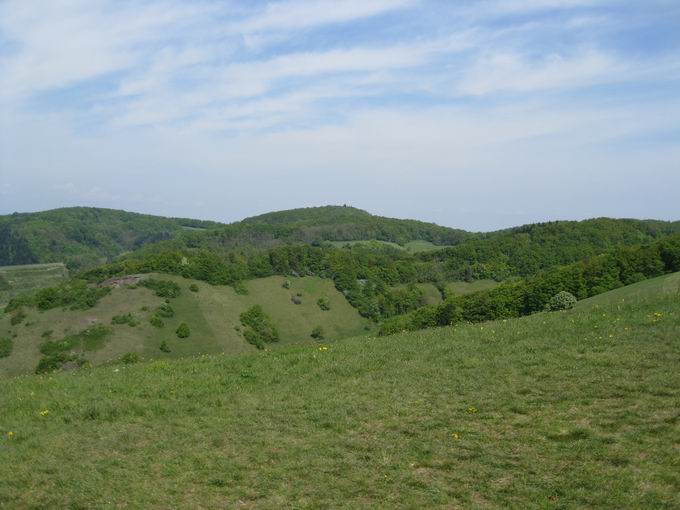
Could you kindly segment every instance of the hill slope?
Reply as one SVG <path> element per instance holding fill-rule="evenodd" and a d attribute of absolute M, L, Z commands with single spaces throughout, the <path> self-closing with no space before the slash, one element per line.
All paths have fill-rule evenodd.
<path fill-rule="evenodd" d="M 252 306 L 260 305 L 272 320 L 280 336 L 279 342 L 267 346 L 274 349 L 294 343 L 319 343 L 310 336 L 313 329 L 321 325 L 325 339 L 339 339 L 366 333 L 370 326 L 334 287 L 332 281 L 314 277 L 296 278 L 271 277 L 252 280 L 246 283 L 247 294 L 238 294 L 232 287 L 215 286 L 174 276 L 150 274 L 145 277 L 177 282 L 181 290 L 179 296 L 168 300 L 176 315 L 163 319 L 163 327 L 154 327 L 149 321 L 164 300 L 149 289 L 139 286 L 128 287 L 124 285 L 114 288 L 93 307 L 86 310 L 71 310 L 58 308 L 42 311 L 32 307 L 24 307 L 21 311 L 25 316 L 20 322 L 12 324 L 15 314 L 0 314 L 0 338 L 13 339 L 11 355 L 0 358 L 0 377 L 33 373 L 41 358 L 41 345 L 47 341 L 57 341 L 97 326 L 105 326 L 110 331 L 103 341 L 73 349 L 91 363 L 96 365 L 116 360 L 126 353 L 136 353 L 145 359 L 166 359 L 205 354 L 254 352 L 256 348 L 245 340 L 240 315 Z M 184 339 L 177 338 L 175 331 L 183 321 L 190 327 L 191 337 Z M 133 325 L 111 323 L 115 316 L 122 317 L 131 314 Z M 316 302 L 320 299 L 326 299 L 329 310 L 322 310 Z M 163 341 L 170 352 L 160 351 Z M 188 290 L 193 284 L 197 292 Z M 287 280 L 290 288 L 282 287 Z M 300 304 L 292 301 L 294 295 Z"/>
<path fill-rule="evenodd" d="M 653 300 L 663 295 L 676 295 L 680 296 L 680 272 L 676 272 L 636 283 L 595 296 L 579 301 L 576 306 L 577 309 L 586 310 L 595 306 L 604 306 L 614 304 L 623 304 L 627 301 L 639 302 L 645 300 Z"/>
<path fill-rule="evenodd" d="M 169 238 L 186 228 L 205 228 L 217 225 L 216 223 L 185 219 L 167 218 L 109 209 L 82 207 L 73 207 L 34 213 L 17 213 L 0 217 L 0 266 L 9 265 L 62 262 L 73 268 L 88 267 L 108 260 L 126 251 L 133 250 L 145 244 Z"/>
<path fill-rule="evenodd" d="M 397 335 L 393 337 L 349 340 L 320 347 L 314 345 L 237 357 L 220 356 L 109 367 L 43 377 L 32 376 L 0 381 L 0 480 L 0 507 L 155 508 L 372 508 L 677 508 L 680 504 L 680 472 L 677 453 L 680 446 L 680 370 L 680 316 L 677 296 L 657 296 L 647 301 L 591 310 L 535 315 L 527 318 Z"/>

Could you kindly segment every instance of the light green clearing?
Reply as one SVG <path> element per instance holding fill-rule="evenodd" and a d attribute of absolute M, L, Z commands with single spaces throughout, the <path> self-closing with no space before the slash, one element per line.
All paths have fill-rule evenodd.
<path fill-rule="evenodd" d="M 18 295 L 25 292 L 29 292 L 43 288 L 57 285 L 62 281 L 68 277 L 68 271 L 63 263 L 51 263 L 49 264 L 17 265 L 18 266 L 0 266 L 0 277 L 2 281 L 8 284 L 10 288 L 6 289 L 0 286 L 0 306 L 6 304 L 9 300 Z"/>
<path fill-rule="evenodd" d="M 411 241 L 402 246 L 396 243 L 378 240 L 355 240 L 353 241 L 328 241 L 328 243 L 336 247 L 342 247 L 347 245 L 352 246 L 358 245 L 373 246 L 388 246 L 395 249 L 406 251 L 410 253 L 414 253 L 437 250 L 447 248 L 447 246 L 442 246 L 436 245 L 428 241 L 420 240 Z"/>
<path fill-rule="evenodd" d="M 469 282 L 460 281 L 447 283 L 446 287 L 448 291 L 454 294 L 461 295 L 468 294 L 479 291 L 483 291 L 491 289 L 500 284 L 493 280 L 477 280 Z"/>

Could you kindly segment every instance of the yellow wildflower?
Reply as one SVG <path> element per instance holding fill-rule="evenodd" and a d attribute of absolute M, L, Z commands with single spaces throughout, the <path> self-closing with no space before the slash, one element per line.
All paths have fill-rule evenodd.
<path fill-rule="evenodd" d="M 460 438 L 460 437 L 459 433 L 455 432 L 454 431 L 451 435 L 451 436 L 454 441 L 458 441 Z"/>
<path fill-rule="evenodd" d="M 8 433 L 7 431 L 7 436 L 9 440 L 12 440 L 13 439 L 15 434 L 14 433 L 13 431 L 9 431 Z"/>
<path fill-rule="evenodd" d="M 477 413 L 478 410 L 473 406 L 471 406 L 467 408 L 467 413 L 472 414 Z"/>
<path fill-rule="evenodd" d="M 41 410 L 40 415 L 43 417 L 47 417 L 49 414 L 49 410 L 46 409 L 42 411 Z"/>
<path fill-rule="evenodd" d="M 321 345 L 323 346 L 319 346 L 318 350 L 322 352 L 324 352 L 328 350 L 328 348 L 329 347 Z"/>

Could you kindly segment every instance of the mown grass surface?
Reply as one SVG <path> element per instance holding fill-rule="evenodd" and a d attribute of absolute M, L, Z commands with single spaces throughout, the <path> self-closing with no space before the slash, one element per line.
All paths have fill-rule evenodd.
<path fill-rule="evenodd" d="M 274 349 L 297 343 L 317 343 L 311 336 L 312 330 L 319 325 L 323 327 L 326 337 L 333 340 L 367 333 L 366 329 L 371 327 L 335 288 L 332 281 L 314 277 L 290 278 L 290 289 L 283 288 L 284 277 L 270 277 L 246 282 L 247 295 L 237 294 L 232 287 L 217 286 L 169 275 L 149 275 L 156 279 L 176 282 L 181 288 L 180 296 L 169 300 L 175 312 L 174 318 L 163 318 L 164 328 L 154 327 L 150 322 L 151 317 L 164 300 L 142 286 L 133 289 L 124 287 L 117 288 L 101 299 L 95 307 L 87 310 L 70 310 L 54 309 L 42 312 L 30 307 L 25 308 L 26 317 L 20 324 L 12 325 L 10 315 L 0 313 L 0 337 L 13 339 L 13 349 L 8 357 L 0 357 L 0 377 L 34 372 L 41 356 L 40 347 L 48 331 L 50 340 L 59 340 L 97 324 L 110 325 L 112 332 L 103 343 L 85 353 L 85 359 L 96 365 L 113 361 L 128 352 L 134 352 L 146 359 L 161 358 L 175 358 L 205 354 L 252 352 L 255 348 L 244 339 L 239 315 L 252 306 L 259 304 L 272 319 L 280 334 L 280 342 L 268 346 Z M 175 331 L 183 321 L 191 328 L 191 337 L 184 339 L 177 338 Z M 111 324 L 114 317 L 128 314 L 134 319 L 134 328 L 127 324 Z M 330 310 L 322 311 L 316 302 L 323 297 L 330 303 Z M 294 304 L 290 297 L 301 293 L 300 304 Z M 164 341 L 170 352 L 161 351 L 160 346 Z M 198 292 L 189 291 L 189 285 L 197 285 Z"/>
<path fill-rule="evenodd" d="M 57 285 L 68 277 L 68 271 L 63 263 L 54 263 L 52 264 L 41 264 L 10 266 L 4 266 L 0 267 L 0 306 L 4 306 L 12 298 L 22 293 Z"/>
<path fill-rule="evenodd" d="M 382 338 L 355 338 L 322 346 L 310 345 L 240 356 L 217 356 L 106 367 L 49 376 L 25 376 L 0 382 L 0 508 L 653 508 L 680 508 L 680 299 L 672 294 L 585 310 L 535 315 L 527 318 L 405 334 Z"/>

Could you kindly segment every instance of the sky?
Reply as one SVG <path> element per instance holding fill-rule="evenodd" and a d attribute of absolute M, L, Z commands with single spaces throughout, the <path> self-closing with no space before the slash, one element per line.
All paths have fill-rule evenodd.
<path fill-rule="evenodd" d="M 676 0 L 191 0 L 0 0 L 0 214 L 78 205 L 107 207 L 154 214 L 229 221 L 268 211 L 325 204 L 348 204 L 385 216 L 419 219 L 471 230 L 489 230 L 538 221 L 606 216 L 680 220 L 680 3 Z"/>

